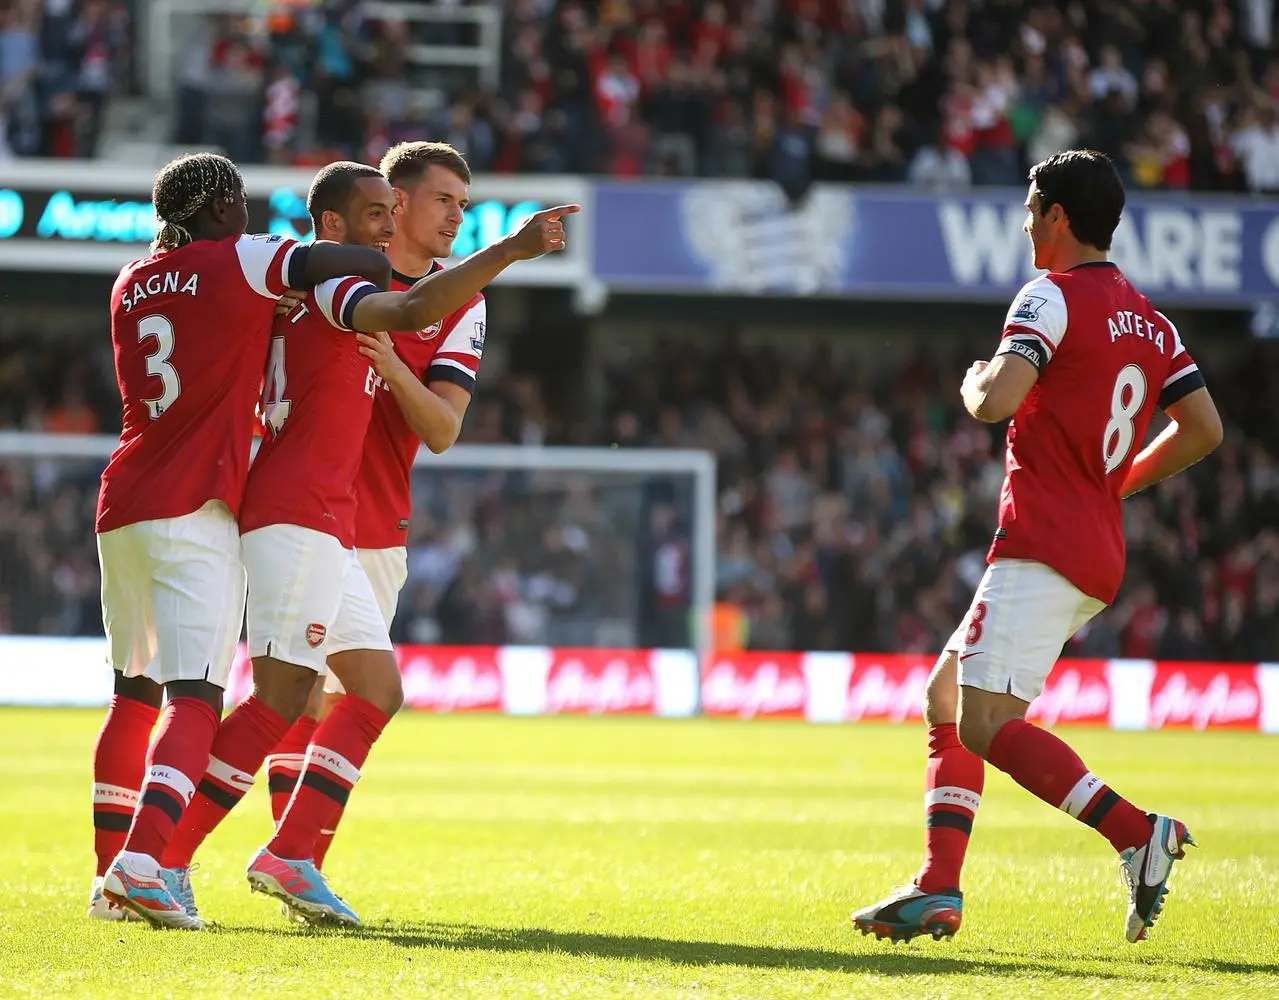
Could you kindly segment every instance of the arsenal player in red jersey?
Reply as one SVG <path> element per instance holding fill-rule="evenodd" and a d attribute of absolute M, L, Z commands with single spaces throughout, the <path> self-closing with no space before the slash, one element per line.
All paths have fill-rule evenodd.
<path fill-rule="evenodd" d="M 239 521 L 248 580 L 248 643 L 254 671 L 254 693 L 223 722 L 189 814 L 163 861 L 174 872 L 187 913 L 195 909 L 188 882 L 191 853 L 250 787 L 263 759 L 304 709 L 315 675 L 331 668 L 352 692 L 315 732 L 302 777 L 272 841 L 249 863 L 250 885 L 282 899 L 308 919 L 358 923 L 358 917 L 328 886 L 311 861 L 318 833 L 344 804 L 373 743 L 401 703 L 400 681 L 385 622 L 365 572 L 353 550 L 356 504 L 354 489 L 378 375 L 356 343 L 351 331 L 427 327 L 473 296 L 508 264 L 563 248 L 561 216 L 577 208 L 569 206 L 536 214 L 519 232 L 452 269 L 426 276 L 404 292 L 379 293 L 370 283 L 349 276 L 324 283 L 288 315 L 277 319 L 260 407 L 267 434 L 250 471 Z M 317 173 L 307 203 L 318 235 L 384 247 L 395 233 L 392 189 L 377 169 L 354 163 L 334 163 Z"/>
<path fill-rule="evenodd" d="M 364 353 L 374 362 L 379 378 L 361 464 L 356 480 L 355 549 L 372 588 L 385 625 L 389 629 L 407 573 L 406 537 L 411 512 L 410 471 L 421 444 L 438 454 L 455 444 L 475 386 L 486 334 L 485 297 L 478 293 L 458 309 L 425 328 L 360 337 Z M 420 141 L 402 143 L 387 151 L 380 168 L 394 191 L 397 226 L 387 251 L 393 267 L 391 288 L 407 288 L 424 276 L 441 270 L 440 260 L 448 260 L 468 203 L 471 175 L 464 157 L 446 143 Z M 315 698 L 268 759 L 272 812 L 279 822 L 306 760 L 306 751 L 321 715 L 326 715 L 341 699 L 344 688 L 338 672 L 330 671 L 322 684 L 328 695 L 322 708 Z M 341 811 L 320 831 L 313 860 L 321 868 L 341 815 Z M 399 692 L 399 673 L 387 680 Z"/>
<path fill-rule="evenodd" d="M 217 729 L 223 691 L 243 612 L 245 581 L 236 531 L 252 437 L 252 400 L 257 393 L 273 312 L 281 294 L 343 273 L 361 272 L 384 283 L 390 270 L 373 250 L 328 244 L 306 247 L 280 237 L 243 235 L 247 220 L 241 175 L 231 160 L 201 153 L 171 162 L 156 175 L 152 202 L 161 225 L 150 256 L 126 265 L 115 282 L 111 298 L 112 336 L 123 407 L 121 442 L 103 472 L 97 519 L 104 623 L 111 663 L 116 672 L 115 693 L 95 750 L 93 802 L 98 873 L 91 896 L 90 915 L 110 919 L 124 915 L 104 900 L 127 908 L 157 926 L 198 927 L 177 905 L 156 861 L 190 799 Z M 169 697 L 153 744 L 146 750 L 163 691 Z"/>
<path fill-rule="evenodd" d="M 1171 867 L 1193 840 L 1182 821 L 1135 807 L 1095 775 L 1062 740 L 1024 720 L 1067 639 L 1115 598 L 1125 565 L 1121 500 L 1201 460 L 1222 441 L 1221 423 L 1203 377 L 1172 324 L 1106 258 L 1124 206 L 1124 188 L 1111 162 L 1099 152 L 1074 150 L 1052 156 L 1031 169 L 1026 224 L 1036 266 L 1049 272 L 1027 284 L 1012 303 L 993 359 L 973 363 L 960 390 L 969 414 L 989 424 L 1012 418 L 1007 434 L 1006 470 L 995 537 L 969 613 L 952 637 L 928 680 L 923 714 L 929 729 L 925 861 L 911 885 L 853 914 L 855 927 L 880 937 L 953 936 L 962 920 L 960 873 L 989 762 L 1044 801 L 1100 832 L 1118 852 L 1128 895 L 1125 938 L 1142 941 L 1162 909 Z M 1172 421 L 1150 444 L 1142 447 L 1156 406 Z"/>

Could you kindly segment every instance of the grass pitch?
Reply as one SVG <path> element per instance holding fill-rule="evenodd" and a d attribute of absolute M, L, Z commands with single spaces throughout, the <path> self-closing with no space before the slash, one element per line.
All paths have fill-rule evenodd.
<path fill-rule="evenodd" d="M 88 921 L 84 913 L 91 868 L 89 761 L 98 712 L 1 710 L 0 726 L 0 997 L 133 996 L 157 998 L 630 997 L 1259 997 L 1279 994 L 1279 738 L 1244 735 L 1064 731 L 1093 769 L 1137 802 L 1184 817 L 1201 845 L 1174 873 L 1166 913 L 1141 946 L 1122 940 L 1124 897 L 1113 852 L 1102 839 L 990 771 L 965 879 L 966 923 L 956 940 L 894 946 L 852 933 L 846 915 L 912 875 L 920 853 L 923 734 L 920 728 L 618 719 L 518 719 L 403 715 L 375 751 L 327 865 L 335 886 L 366 919 L 362 932 L 319 931 L 286 925 L 273 902 L 248 892 L 242 868 L 271 827 L 261 784 L 206 846 L 194 884 L 202 911 L 220 922 L 218 931 L 194 934 Z"/>

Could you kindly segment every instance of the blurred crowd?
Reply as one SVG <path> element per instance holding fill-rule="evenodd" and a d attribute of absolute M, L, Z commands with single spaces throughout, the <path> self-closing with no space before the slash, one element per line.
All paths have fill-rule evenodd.
<path fill-rule="evenodd" d="M 701 346 L 681 344 L 678 368 L 655 363 L 667 345 L 609 368 L 604 406 L 587 422 L 555 413 L 536 378 L 514 373 L 485 380 L 465 424 L 465 443 L 563 443 L 710 448 L 719 455 L 716 585 L 720 609 L 732 609 L 737 626 L 719 642 L 761 649 L 936 651 L 959 622 L 983 569 L 1002 475 L 1002 427 L 987 427 L 963 416 L 955 389 L 974 352 L 947 338 L 903 361 L 871 363 L 818 351 L 798 360 L 769 348 L 742 349 L 708 336 Z M 679 645 L 689 641 L 693 527 L 689 477 L 417 469 L 408 578 L 393 637 L 406 642 Z M 1200 466 L 1126 503 L 1129 571 L 1117 603 L 1070 644 L 1075 655 L 1263 660 L 1279 656 L 1279 457 L 1279 354 L 1274 343 L 1257 343 L 1225 364 L 1199 359 L 1217 393 L 1229 431 L 1223 447 Z M 0 631 L 95 635 L 100 629 L 92 519 L 98 462 L 0 460 Z M 108 356 L 79 355 L 72 364 L 54 348 L 0 344 L 0 426 L 59 431 L 115 430 L 119 422 Z"/>
<path fill-rule="evenodd" d="M 658 600 L 652 575 L 658 549 L 686 528 L 692 482 L 679 476 L 453 469 L 443 467 L 415 470 L 408 579 L 393 632 L 396 641 L 421 643 L 538 644 L 623 647 L 688 641 L 687 548 L 683 549 L 684 585 Z M 104 459 L 0 455 L 0 634 L 100 635 L 99 580 L 93 525 L 98 482 Z M 80 341 L 43 342 L 0 339 L 0 429 L 69 434 L 119 433 L 120 414 L 109 346 L 86 351 Z M 529 443 L 544 441 L 547 428 L 538 383 L 528 377 L 495 375 L 485 380 L 467 418 L 464 443 Z M 685 513 L 685 523 L 677 529 L 675 512 Z"/>
<path fill-rule="evenodd" d="M 799 363 L 772 349 L 711 351 L 682 344 L 678 370 L 634 359 L 611 374 L 612 439 L 623 444 L 712 448 L 720 456 L 717 584 L 721 601 L 744 611 L 743 644 L 763 649 L 938 651 L 966 612 L 993 533 L 1003 466 L 1003 426 L 988 427 L 966 417 L 956 391 L 972 358 L 985 355 L 984 346 L 939 356 L 930 347 L 903 364 L 869 366 L 820 351 Z M 1130 567 L 1116 604 L 1070 644 L 1075 655 L 1259 660 L 1279 656 L 1279 408 L 1271 389 L 1279 375 L 1279 352 L 1261 343 L 1221 371 L 1200 359 L 1222 407 L 1229 431 L 1224 446 L 1205 463 L 1125 504 Z"/>
<path fill-rule="evenodd" d="M 1111 154 L 1135 187 L 1279 191 L 1279 58 L 1273 50 L 1278 6 L 1271 0 L 516 0 L 502 3 L 498 75 L 433 64 L 430 45 L 480 53 L 484 41 L 475 23 L 418 17 L 362 0 L 274 0 L 250 15 L 175 16 L 178 35 L 172 140 L 189 145 L 218 145 L 240 162 L 315 163 L 348 156 L 373 161 L 395 140 L 426 137 L 450 140 L 480 172 L 569 172 L 618 175 L 745 176 L 771 178 L 798 194 L 813 180 L 909 182 L 934 188 L 1021 183 L 1027 165 L 1059 149 L 1085 143 Z M 120 0 L 7 0 L 0 42 L 0 105 L 7 113 L 8 145 L 19 154 L 92 155 L 108 90 L 131 82 L 130 3 Z M 445 8 L 493 7 L 489 0 L 456 0 Z"/>
<path fill-rule="evenodd" d="M 0 161 L 16 156 L 92 157 L 98 153 L 108 99 L 130 85 L 135 54 L 132 27 L 134 0 L 0 0 Z"/>

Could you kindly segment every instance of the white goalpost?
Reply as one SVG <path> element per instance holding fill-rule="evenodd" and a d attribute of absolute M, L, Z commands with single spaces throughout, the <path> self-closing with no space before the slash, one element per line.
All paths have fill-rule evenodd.
<path fill-rule="evenodd" d="M 415 501 L 423 494 L 427 505 L 451 503 L 454 510 L 469 504 L 483 486 L 502 495 L 498 503 L 512 508 L 505 520 L 524 522 L 524 538 L 539 538 L 552 521 L 584 520 L 591 522 L 598 565 L 581 589 L 627 591 L 598 606 L 629 607 L 633 615 L 638 604 L 634 580 L 645 554 L 642 520 L 651 505 L 647 497 L 657 483 L 665 504 L 674 508 L 687 526 L 689 613 L 686 637 L 701 659 L 710 650 L 709 616 L 715 588 L 716 459 L 710 452 L 695 450 L 638 449 L 496 445 L 460 445 L 439 456 L 422 447 L 413 466 Z M 40 507 L 49 498 L 76 488 L 76 504 L 87 505 L 98 475 L 119 440 L 113 435 L 85 435 L 0 431 L 0 471 L 17 472 L 18 491 L 28 490 L 27 508 Z M 27 589 L 41 582 L 21 579 L 23 567 L 0 567 L 0 602 L 5 598 L 4 589 Z M 503 558 L 517 559 L 518 539 L 506 538 Z M 493 487 L 483 473 L 506 474 Z M 587 634 L 590 624 L 578 621 L 576 634 Z"/>

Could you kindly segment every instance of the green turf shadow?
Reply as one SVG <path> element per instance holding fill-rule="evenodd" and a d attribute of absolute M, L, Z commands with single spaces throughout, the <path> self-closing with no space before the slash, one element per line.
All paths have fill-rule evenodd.
<path fill-rule="evenodd" d="M 1256 974 L 1279 975 L 1279 962 L 1256 962 L 1212 959 L 1197 959 L 1176 963 L 1185 967 L 1204 971 L 1233 974 Z"/>
<path fill-rule="evenodd" d="M 1086 979 L 1119 979 L 1122 974 L 1104 970 L 1075 968 L 1049 961 L 986 955 L 979 958 L 954 958 L 942 953 L 949 945 L 920 940 L 917 944 L 894 946 L 883 943 L 883 951 L 870 954 L 849 952 L 551 930 L 546 928 L 495 927 L 471 924 L 410 921 L 369 925 L 353 931 L 303 928 L 266 930 L 255 926 L 220 925 L 221 933 L 329 935 L 386 942 L 398 947 L 463 951 L 520 952 L 659 962 L 691 966 L 715 966 L 907 975 L 1015 975 L 1031 973 Z M 939 951 L 929 954 L 917 949 L 930 946 Z M 859 940 L 850 933 L 850 943 Z"/>

